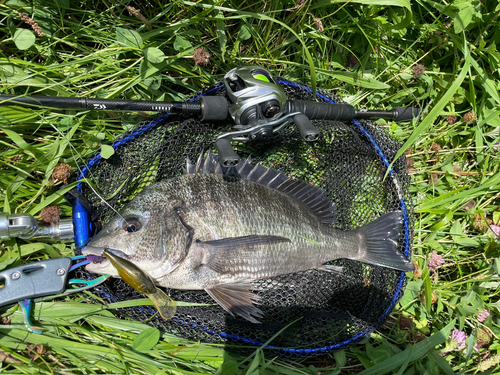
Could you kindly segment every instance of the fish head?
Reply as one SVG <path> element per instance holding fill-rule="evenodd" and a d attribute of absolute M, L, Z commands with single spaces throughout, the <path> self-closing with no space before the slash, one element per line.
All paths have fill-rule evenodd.
<path fill-rule="evenodd" d="M 85 255 L 95 255 L 102 256 L 104 249 L 110 249 L 117 255 L 131 262 L 155 279 L 171 272 L 184 258 L 188 247 L 186 229 L 179 217 L 178 209 L 166 199 L 143 199 L 139 196 L 131 201 L 119 214 L 112 218 L 81 252 Z M 101 274 L 109 274 L 118 278 L 118 273 L 114 266 L 105 258 L 100 261 L 91 263 L 86 266 L 86 271 Z M 161 198 L 165 198 L 164 193 Z"/>

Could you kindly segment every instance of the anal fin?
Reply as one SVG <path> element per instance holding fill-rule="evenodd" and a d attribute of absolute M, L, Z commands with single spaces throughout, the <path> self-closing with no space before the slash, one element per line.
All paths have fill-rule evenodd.
<path fill-rule="evenodd" d="M 225 284 L 205 289 L 205 290 L 219 305 L 232 315 L 235 314 L 239 315 L 244 318 L 253 323 L 260 323 L 256 318 L 262 317 L 262 311 L 253 304 L 260 302 L 260 297 L 250 291 L 250 284 L 240 283 L 238 284 Z"/>

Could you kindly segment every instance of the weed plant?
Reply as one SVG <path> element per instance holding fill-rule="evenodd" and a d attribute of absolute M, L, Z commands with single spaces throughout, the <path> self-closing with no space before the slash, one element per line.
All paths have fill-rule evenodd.
<path fill-rule="evenodd" d="M 157 331 L 140 322 L 120 320 L 112 314 L 117 305 L 104 306 L 85 303 L 90 295 L 83 293 L 37 303 L 35 318 L 50 329 L 41 336 L 26 332 L 18 306 L 2 310 L 0 330 L 0 372 L 12 374 L 90 374 L 94 373 L 175 374 L 215 373 L 220 374 L 408 374 L 499 373 L 500 367 L 499 313 L 500 258 L 497 239 L 500 234 L 499 113 L 500 31 L 498 2 L 490 0 L 415 0 L 335 0 L 225 1 L 1 0 L 0 5 L 0 93 L 177 101 L 222 77 L 230 69 L 241 64 L 258 64 L 287 79 L 305 82 L 330 91 L 359 108 L 388 109 L 392 106 L 421 106 L 423 119 L 409 123 L 378 122 L 404 143 L 398 155 L 405 154 L 412 179 L 411 189 L 417 214 L 413 256 L 418 269 L 410 278 L 404 296 L 384 327 L 359 344 L 327 356 L 300 363 L 280 361 L 257 349 L 249 358 L 233 358 L 221 348 L 186 341 Z M 108 112 L 0 107 L 0 199 L 3 213 L 29 213 L 39 218 L 44 208 L 58 205 L 62 216 L 70 216 L 71 208 L 61 196 L 74 185 L 61 188 L 66 178 L 57 165 L 63 163 L 75 168 L 95 152 L 112 153 L 107 143 L 151 114 L 135 112 Z M 72 255 L 74 245 L 41 243 L 13 239 L 0 242 L 0 269 L 39 260 Z"/>

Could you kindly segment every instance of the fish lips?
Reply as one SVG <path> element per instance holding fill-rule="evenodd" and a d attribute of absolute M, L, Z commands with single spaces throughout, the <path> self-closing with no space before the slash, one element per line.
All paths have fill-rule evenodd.
<path fill-rule="evenodd" d="M 100 273 L 109 273 L 105 270 L 111 268 L 114 270 L 114 268 L 111 264 L 109 260 L 105 258 L 101 258 L 99 261 L 90 263 L 84 268 L 89 272 Z M 82 251 L 82 255 L 92 255 L 102 257 L 103 252 L 105 248 L 104 247 L 86 246 Z M 107 248 L 107 250 L 115 255 L 125 259 L 129 259 L 129 256 L 123 252 L 119 250 Z"/>

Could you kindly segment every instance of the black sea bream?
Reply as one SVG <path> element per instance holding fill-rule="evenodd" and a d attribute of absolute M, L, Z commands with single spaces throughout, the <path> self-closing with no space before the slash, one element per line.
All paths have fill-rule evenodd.
<path fill-rule="evenodd" d="M 334 259 L 345 258 L 404 271 L 413 271 L 413 265 L 398 249 L 397 243 L 402 230 L 403 216 L 402 212 L 391 212 L 356 230 L 346 231 L 335 229 L 331 225 L 335 220 L 335 207 L 321 189 L 302 181 L 289 178 L 272 169 L 243 160 L 236 167 L 240 178 L 229 179 L 223 174 L 216 157 L 210 152 L 206 158 L 200 157 L 196 165 L 188 163 L 185 175 L 156 183 L 144 189 L 113 218 L 90 243 L 83 254 L 101 255 L 104 248 L 131 261 L 153 278 L 158 285 L 176 289 L 204 290 L 227 311 L 238 314 L 254 323 L 262 312 L 253 304 L 258 301 L 258 296 L 249 290 L 251 281 L 311 269 L 341 272 L 341 268 L 323 264 Z M 86 265 L 89 272 L 118 276 L 117 270 L 107 261 Z"/>

